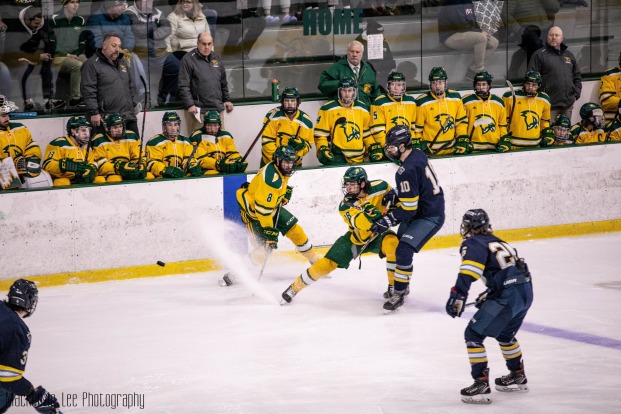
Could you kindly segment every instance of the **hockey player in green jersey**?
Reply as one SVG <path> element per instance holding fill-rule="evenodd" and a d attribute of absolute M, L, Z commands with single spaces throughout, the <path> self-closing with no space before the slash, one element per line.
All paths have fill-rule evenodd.
<path fill-rule="evenodd" d="M 147 166 L 147 170 L 156 178 L 179 178 L 184 177 L 186 173 L 192 176 L 199 176 L 203 174 L 201 166 L 195 161 L 188 166 L 188 159 L 192 153 L 193 147 L 188 137 L 184 136 L 179 133 L 181 120 L 177 113 L 171 111 L 164 114 L 162 120 L 162 124 L 163 132 L 152 137 L 146 144 Z"/>
<path fill-rule="evenodd" d="M 583 104 L 579 111 L 581 121 L 573 126 L 570 131 L 570 133 L 576 145 L 596 143 L 604 142 L 606 139 L 606 134 L 604 130 L 604 114 L 599 104 L 588 102 Z"/>

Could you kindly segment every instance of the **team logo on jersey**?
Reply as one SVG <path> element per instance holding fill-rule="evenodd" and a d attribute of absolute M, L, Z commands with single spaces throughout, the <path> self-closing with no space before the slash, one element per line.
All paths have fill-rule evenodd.
<path fill-rule="evenodd" d="M 211 62 L 212 66 L 215 68 L 219 67 L 219 63 L 218 60 L 214 59 L 212 59 Z"/>
<path fill-rule="evenodd" d="M 363 89 L 364 92 L 368 94 L 369 93 L 371 93 L 372 87 L 372 85 L 370 84 L 364 84 Z"/>
<path fill-rule="evenodd" d="M 346 138 L 346 142 L 348 142 L 361 139 L 361 135 L 359 127 L 354 123 L 349 121 L 339 125 L 338 129 L 340 129 L 342 133 Z"/>
<path fill-rule="evenodd" d="M 496 130 L 496 124 L 492 118 L 487 115 L 483 114 L 481 114 L 476 117 L 478 119 L 482 118 L 486 118 L 492 120 L 492 122 L 488 124 L 480 125 L 481 133 L 485 134 L 489 132 L 495 132 Z"/>
<path fill-rule="evenodd" d="M 443 113 L 435 116 L 434 118 L 441 128 L 443 134 L 448 132 L 449 131 L 454 128 L 454 119 L 451 115 Z"/>
<path fill-rule="evenodd" d="M 165 165 L 170 166 L 174 166 L 181 167 L 183 163 L 183 159 L 178 156 L 174 155 L 168 155 L 164 157 L 163 161 Z"/>
<path fill-rule="evenodd" d="M 539 127 L 539 117 L 537 113 L 533 111 L 529 110 L 521 111 L 521 115 L 524 120 L 526 126 L 526 130 L 531 130 Z"/>
<path fill-rule="evenodd" d="M 393 126 L 402 125 L 409 127 L 410 127 L 410 123 L 409 122 L 405 117 L 401 116 L 394 116 L 396 117 L 392 117 L 390 120 Z"/>

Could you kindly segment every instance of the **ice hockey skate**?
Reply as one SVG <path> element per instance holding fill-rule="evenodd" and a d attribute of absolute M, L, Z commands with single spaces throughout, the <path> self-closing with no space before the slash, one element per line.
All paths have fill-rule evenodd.
<path fill-rule="evenodd" d="M 222 278 L 218 280 L 219 285 L 222 287 L 227 287 L 235 284 L 236 283 L 236 279 L 235 277 L 231 272 L 227 272 Z"/>
<path fill-rule="evenodd" d="M 293 284 L 292 283 L 282 294 L 282 298 L 281 305 L 287 304 L 292 302 L 293 298 L 295 297 L 297 293 L 293 288 Z"/>
<path fill-rule="evenodd" d="M 470 404 L 491 404 L 492 400 L 490 396 L 491 392 L 489 385 L 489 369 L 485 369 L 482 376 L 476 379 L 472 385 L 461 390 L 461 398 L 462 402 Z"/>
<path fill-rule="evenodd" d="M 383 304 L 384 313 L 387 314 L 393 313 L 395 311 L 400 307 L 403 305 L 404 301 L 405 292 L 402 293 L 404 294 L 396 293 L 395 291 L 389 299 Z"/>
<path fill-rule="evenodd" d="M 523 365 L 521 365 L 519 369 L 515 371 L 511 371 L 508 375 L 500 377 L 495 379 L 495 390 L 502 392 L 520 392 L 524 393 L 529 391 L 527 383 L 527 379 L 525 375 Z"/>
<path fill-rule="evenodd" d="M 388 285 L 387 291 L 383 293 L 383 297 L 386 299 L 390 298 L 394 293 L 394 286 L 392 285 Z M 410 292 L 409 285 L 406 289 L 404 294 L 402 295 L 406 296 L 409 295 Z"/>

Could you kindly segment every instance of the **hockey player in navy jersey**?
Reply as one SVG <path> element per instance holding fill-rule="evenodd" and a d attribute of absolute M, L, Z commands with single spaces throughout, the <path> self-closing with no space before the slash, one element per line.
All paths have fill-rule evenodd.
<path fill-rule="evenodd" d="M 447 313 L 454 318 L 462 315 L 472 281 L 481 279 L 488 288 L 476 299 L 475 306 L 479 309 L 471 319 L 465 331 L 465 339 L 471 366 L 471 374 L 474 380 L 472 385 L 461 390 L 462 401 L 466 403 L 487 404 L 492 402 L 490 397 L 488 360 L 483 342 L 487 336 L 495 338 L 498 342 L 510 373 L 495 380 L 495 389 L 502 392 L 528 392 L 528 387 L 523 365 L 521 348 L 515 336 L 521 325 L 533 301 L 533 293 L 530 273 L 526 264 L 518 255 L 517 251 L 507 243 L 494 235 L 487 213 L 481 209 L 467 210 L 462 220 L 460 233 L 464 239 L 460 248 L 462 260 L 456 283 L 451 290 L 446 306 Z"/>
<path fill-rule="evenodd" d="M 41 385 L 35 388 L 23 375 L 27 360 L 31 339 L 30 331 L 22 319 L 28 317 L 35 311 L 38 300 L 38 290 L 33 282 L 23 279 L 18 279 L 10 288 L 7 301 L 0 302 L 0 413 L 4 413 L 10 408 L 15 396 L 24 396 L 26 401 L 38 412 L 44 414 L 50 414 L 59 413 L 59 405 L 54 395 L 49 393 Z"/>
<path fill-rule="evenodd" d="M 384 309 L 388 311 L 394 311 L 404 303 L 404 296 L 409 293 L 409 285 L 413 270 L 413 259 L 414 253 L 418 253 L 429 240 L 437 233 L 444 223 L 445 215 L 444 193 L 424 152 L 412 148 L 412 138 L 409 128 L 403 125 L 399 125 L 390 129 L 386 136 L 384 151 L 386 156 L 401 165 L 396 174 L 396 191 L 401 204 L 379 219 L 374 222 L 371 229 L 372 233 L 382 234 L 391 227 L 399 223 L 398 235 L 399 241 L 396 252 L 396 264 L 394 284 L 394 290 L 384 305 Z M 398 205 L 395 201 L 391 205 Z"/>

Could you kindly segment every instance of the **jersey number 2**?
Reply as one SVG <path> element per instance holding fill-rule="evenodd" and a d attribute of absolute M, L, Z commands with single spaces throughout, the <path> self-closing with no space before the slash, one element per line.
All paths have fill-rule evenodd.
<path fill-rule="evenodd" d="M 515 265 L 515 259 L 517 256 L 517 252 L 511 246 L 506 243 L 502 242 L 493 242 L 489 243 L 488 247 L 492 253 L 495 253 L 496 259 L 500 268 L 503 269 L 512 265 Z"/>

